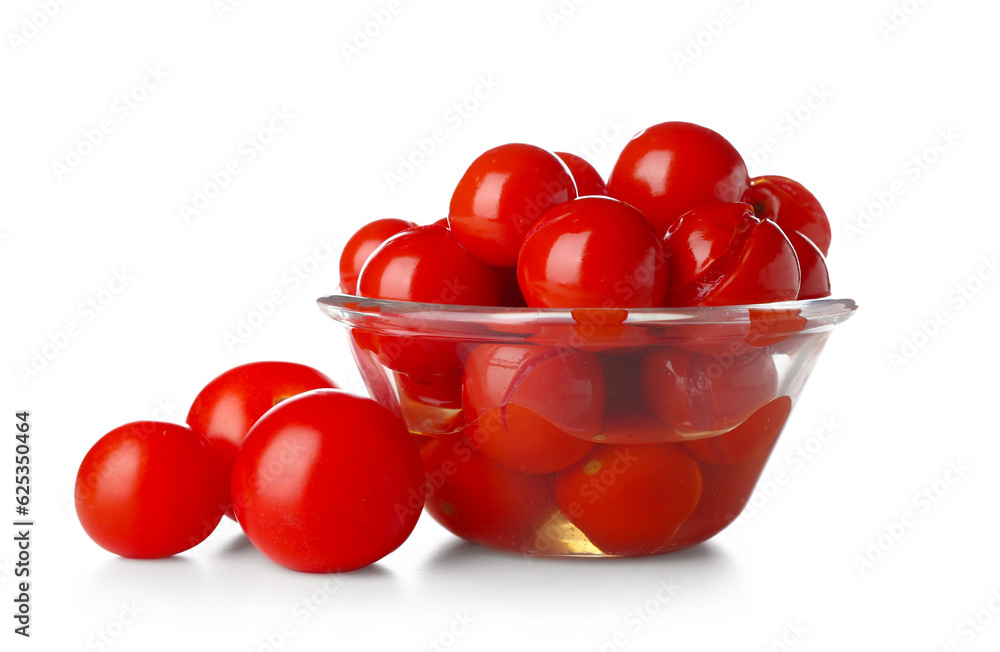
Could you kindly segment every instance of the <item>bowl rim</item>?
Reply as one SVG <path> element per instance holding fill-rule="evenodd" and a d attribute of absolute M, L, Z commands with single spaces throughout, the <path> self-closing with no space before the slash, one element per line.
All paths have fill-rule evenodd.
<path fill-rule="evenodd" d="M 673 324 L 696 325 L 731 325 L 748 324 L 764 317 L 771 319 L 794 318 L 800 322 L 789 334 L 826 330 L 850 318 L 858 308 L 856 302 L 850 298 L 836 297 L 768 303 L 719 306 L 636 308 L 614 308 L 588 307 L 575 309 L 452 305 L 369 298 L 344 294 L 335 294 L 317 298 L 316 303 L 321 312 L 344 325 L 368 328 L 389 327 L 409 329 L 416 328 L 427 335 L 456 333 L 454 326 L 473 324 L 488 326 L 580 324 L 581 320 L 611 315 L 615 326 L 668 326 Z"/>

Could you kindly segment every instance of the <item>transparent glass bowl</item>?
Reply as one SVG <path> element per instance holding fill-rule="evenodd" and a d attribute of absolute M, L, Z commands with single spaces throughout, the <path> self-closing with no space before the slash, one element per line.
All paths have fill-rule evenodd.
<path fill-rule="evenodd" d="M 674 309 L 548 309 L 448 306 L 335 295 L 318 299 L 319 309 L 346 328 L 350 348 L 372 397 L 401 417 L 420 443 L 427 473 L 425 509 L 451 532 L 474 543 L 529 555 L 639 556 L 680 550 L 710 538 L 734 521 L 746 505 L 789 414 L 833 327 L 849 318 L 857 308 L 853 300 L 832 298 L 770 304 Z"/>

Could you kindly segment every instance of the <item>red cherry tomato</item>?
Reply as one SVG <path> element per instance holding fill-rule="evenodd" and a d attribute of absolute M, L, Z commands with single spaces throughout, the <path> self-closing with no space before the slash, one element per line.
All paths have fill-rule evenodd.
<path fill-rule="evenodd" d="M 472 351 L 466 361 L 463 383 L 463 401 L 467 425 L 465 434 L 474 447 L 501 466 L 528 473 L 548 473 L 565 468 L 580 459 L 594 444 L 587 439 L 600 430 L 605 403 L 605 383 L 599 360 L 589 352 L 549 347 L 516 345 L 480 345 Z"/>
<path fill-rule="evenodd" d="M 670 271 L 670 288 L 665 301 L 670 306 L 736 305 L 793 300 L 797 297 L 801 280 L 799 264 L 793 248 L 787 237 L 774 222 L 757 218 L 748 204 L 739 203 L 708 204 L 686 213 L 672 225 L 664 240 Z"/>
<path fill-rule="evenodd" d="M 457 368 L 451 372 L 431 377 L 415 377 L 397 373 L 393 374 L 397 388 L 399 409 L 410 430 L 435 435 L 454 434 L 462 431 L 465 422 L 462 410 L 461 388 L 462 370 Z"/>
<path fill-rule="evenodd" d="M 577 193 L 579 197 L 595 195 L 602 196 L 607 196 L 607 187 L 599 172 L 587 161 L 581 157 L 571 153 L 561 152 L 554 152 L 569 168 L 577 188 Z"/>
<path fill-rule="evenodd" d="M 361 273 L 358 285 L 359 295 L 366 297 L 444 304 L 488 306 L 499 305 L 502 289 L 501 271 L 479 261 L 455 241 L 448 229 L 436 224 L 410 229 L 390 238 L 370 256 Z M 460 360 L 456 343 L 413 336 L 378 334 L 356 330 L 352 334 L 360 349 L 374 352 L 381 364 L 395 371 L 421 377 L 425 377 L 450 372 L 459 366 Z"/>
<path fill-rule="evenodd" d="M 825 257 L 828 253 L 831 242 L 831 229 L 828 217 L 817 199 L 807 189 L 797 182 L 789 178 L 773 175 L 754 177 L 741 200 L 752 205 L 756 214 L 761 218 L 773 220 L 787 233 L 791 231 L 798 231 L 812 241 Z"/>
<path fill-rule="evenodd" d="M 785 232 L 796 253 L 801 268 L 801 282 L 797 299 L 802 300 L 821 298 L 830 296 L 831 292 L 829 275 L 824 256 L 818 247 L 804 235 L 797 231 L 791 230 Z"/>
<path fill-rule="evenodd" d="M 369 565 L 396 549 L 412 532 L 422 507 L 424 476 L 418 445 L 400 420 L 376 402 L 337 390 L 319 389 L 286 400 L 265 414 L 252 428 L 235 459 L 231 490 L 234 497 L 246 497 L 234 502 L 237 519 L 252 544 L 272 561 L 293 570 L 318 573 L 349 571 Z"/>
<path fill-rule="evenodd" d="M 523 144 L 507 144 L 489 150 L 475 160 L 458 183 L 450 203 L 449 224 L 458 242 L 483 262 L 499 267 L 516 266 L 521 242 L 537 220 L 548 208 L 576 197 L 577 191 L 569 169 L 555 154 L 535 146 Z"/>
<path fill-rule="evenodd" d="M 433 518 L 454 534 L 480 544 L 507 550 L 534 550 L 538 528 L 556 512 L 552 475 L 526 475 L 499 466 L 478 452 L 462 437 L 437 438 L 422 448 L 427 480 L 426 508 Z"/>
<path fill-rule="evenodd" d="M 664 550 L 675 533 L 696 508 L 702 489 L 701 471 L 697 463 L 678 444 L 644 444 L 631 446 L 599 445 L 575 465 L 557 474 L 555 490 L 557 503 L 565 515 L 605 554 L 629 556 L 655 553 Z"/>
<path fill-rule="evenodd" d="M 402 231 L 416 226 L 413 222 L 397 219 L 380 219 L 369 223 L 360 228 L 348 241 L 344 248 L 340 260 L 340 278 L 342 291 L 346 294 L 355 294 L 357 290 L 357 280 L 361 269 L 373 251 L 379 247 L 384 241 Z"/>
<path fill-rule="evenodd" d="M 585 308 L 590 307 L 613 308 L 652 307 L 661 305 L 668 286 L 668 272 L 662 244 L 654 229 L 641 213 L 626 204 L 610 198 L 591 196 L 564 203 L 547 212 L 527 237 L 522 247 L 518 264 L 519 284 L 529 307 Z"/>
<path fill-rule="evenodd" d="M 608 180 L 608 194 L 632 205 L 644 213 L 662 236 L 676 219 L 688 211 L 704 204 L 739 201 L 750 182 L 744 161 L 734 147 L 718 133 L 698 125 L 682 122 L 667 122 L 650 127 L 634 136 L 622 151 Z"/>
<path fill-rule="evenodd" d="M 777 392 L 778 378 L 774 362 L 766 350 L 750 350 L 739 355 L 713 356 L 696 353 L 679 348 L 663 347 L 647 352 L 642 369 L 642 390 L 648 409 L 669 427 L 680 432 L 696 434 L 730 430 L 744 421 L 756 410 L 773 398 Z"/>
<path fill-rule="evenodd" d="M 321 372 L 304 365 L 287 362 L 255 362 L 236 367 L 225 372 L 206 385 L 194 400 L 186 419 L 191 428 L 208 439 L 216 449 L 223 466 L 224 477 L 228 479 L 238 450 L 249 430 L 266 411 L 283 400 L 312 389 L 338 387 L 333 381 Z M 234 519 L 232 501 L 226 499 L 226 515 Z"/>
<path fill-rule="evenodd" d="M 749 501 L 777 439 L 770 439 L 770 444 L 754 456 L 732 465 L 701 464 L 703 486 L 700 500 L 696 509 L 680 528 L 670 543 L 668 550 L 675 551 L 702 542 L 716 535 L 737 519 Z"/>
<path fill-rule="evenodd" d="M 770 450 L 786 421 L 791 409 L 791 399 L 787 396 L 782 396 L 770 402 L 757 410 L 741 424 L 728 432 L 708 438 L 688 441 L 682 444 L 688 452 L 694 456 L 697 461 L 712 464 L 738 464 L 759 456 L 762 452 Z"/>
<path fill-rule="evenodd" d="M 80 466 L 75 485 L 75 506 L 82 526 L 92 540 L 106 550 L 125 557 L 146 559 L 168 557 L 189 549 L 204 540 L 216 528 L 225 510 L 228 497 L 227 481 L 213 447 L 205 438 L 186 427 L 175 424 L 146 421 L 123 425 L 106 434 L 90 449 Z"/>

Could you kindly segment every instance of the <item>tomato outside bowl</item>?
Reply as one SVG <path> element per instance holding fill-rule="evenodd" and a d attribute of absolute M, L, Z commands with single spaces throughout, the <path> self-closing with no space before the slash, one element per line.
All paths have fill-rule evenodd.
<path fill-rule="evenodd" d="M 709 539 L 731 524 L 745 507 L 793 407 L 833 328 L 852 316 L 857 306 L 851 299 L 831 298 L 752 305 L 647 309 L 587 308 L 578 310 L 457 306 L 331 295 L 317 300 L 320 310 L 344 327 L 352 353 L 371 397 L 398 415 L 420 443 L 427 477 L 424 508 L 453 534 L 483 546 L 533 556 L 641 556 L 678 551 Z"/>

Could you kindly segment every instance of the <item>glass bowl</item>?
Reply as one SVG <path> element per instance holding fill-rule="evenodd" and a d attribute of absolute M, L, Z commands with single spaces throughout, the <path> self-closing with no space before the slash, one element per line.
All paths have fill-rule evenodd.
<path fill-rule="evenodd" d="M 450 306 L 333 295 L 317 300 L 321 310 L 345 328 L 352 353 L 371 396 L 402 418 L 419 442 L 426 469 L 425 510 L 455 535 L 482 545 L 528 555 L 639 556 L 679 550 L 709 539 L 735 520 L 746 505 L 789 414 L 833 327 L 849 318 L 857 308 L 853 300 L 834 298 L 754 305 L 648 309 L 587 308 L 578 310 Z M 400 509 L 420 509 L 421 496 L 416 496 Z"/>

